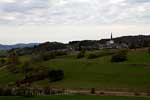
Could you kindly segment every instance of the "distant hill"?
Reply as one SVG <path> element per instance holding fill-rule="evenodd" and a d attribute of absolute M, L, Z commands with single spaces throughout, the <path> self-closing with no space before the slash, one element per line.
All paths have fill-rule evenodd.
<path fill-rule="evenodd" d="M 43 43 L 32 45 L 29 46 L 29 45 L 25 47 L 19 48 L 14 49 L 16 50 L 17 51 L 19 55 L 30 54 L 34 54 L 32 53 L 36 54 L 37 52 L 37 54 L 41 52 L 53 51 L 60 50 L 64 50 L 68 48 L 67 45 L 67 44 L 56 42 L 46 42 L 44 43 Z M 15 50 L 13 49 L 12 49 L 10 50 L 8 51 L 10 52 Z"/>
<path fill-rule="evenodd" d="M 71 49 L 76 50 L 80 50 L 80 48 L 88 50 L 96 50 L 100 48 L 99 45 L 102 45 L 108 43 L 106 42 L 110 40 L 111 39 L 103 39 L 99 40 L 90 40 L 74 41 L 70 41 L 70 42 L 66 44 L 58 42 L 47 42 L 38 44 L 34 43 L 28 44 L 24 44 L 8 45 L 0 45 L 0 50 L 8 50 L 14 48 L 18 48 L 17 50 L 23 54 L 27 54 L 43 52 L 47 51 L 64 50 L 69 50 Z M 115 43 L 119 44 L 123 43 L 127 44 L 130 48 L 133 47 L 139 48 L 146 47 L 150 47 L 150 35 L 138 35 L 136 36 L 125 36 L 113 38 L 113 39 L 115 42 Z"/>
<path fill-rule="evenodd" d="M 39 45 L 38 43 L 27 43 L 29 44 L 19 43 L 21 44 L 10 45 L 6 45 L 0 44 L 0 50 L 8 50 L 16 48 L 22 48 L 29 47 L 33 47 Z"/>

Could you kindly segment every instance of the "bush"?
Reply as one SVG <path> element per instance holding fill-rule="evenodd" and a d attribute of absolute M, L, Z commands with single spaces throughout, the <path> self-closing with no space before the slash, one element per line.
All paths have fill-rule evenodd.
<path fill-rule="evenodd" d="M 100 95 L 104 95 L 105 93 L 104 92 L 100 92 Z"/>
<path fill-rule="evenodd" d="M 43 60 L 40 55 L 32 55 L 30 62 L 41 62 Z"/>
<path fill-rule="evenodd" d="M 18 68 L 16 65 L 8 65 L 7 68 L 8 71 L 14 74 L 16 74 L 20 72 L 19 66 Z"/>
<path fill-rule="evenodd" d="M 101 57 L 108 56 L 115 54 L 117 51 L 118 50 L 111 50 L 105 49 L 107 50 L 103 50 L 96 52 L 92 53 L 88 55 L 88 59 L 93 59 Z"/>
<path fill-rule="evenodd" d="M 56 56 L 60 56 L 67 55 L 67 52 L 65 51 L 56 51 L 54 52 Z"/>
<path fill-rule="evenodd" d="M 150 48 L 148 48 L 148 52 L 150 55 Z"/>
<path fill-rule="evenodd" d="M 63 70 L 52 70 L 48 72 L 49 78 L 51 82 L 59 81 L 63 79 L 64 78 L 64 74 Z"/>
<path fill-rule="evenodd" d="M 85 57 L 85 51 L 83 50 L 79 52 L 77 56 L 78 59 L 81 58 Z"/>
<path fill-rule="evenodd" d="M 1 64 L 5 64 L 6 62 L 6 60 L 5 59 L 1 59 L 0 62 Z"/>
<path fill-rule="evenodd" d="M 88 59 L 94 59 L 99 57 L 101 57 L 97 54 L 92 53 L 88 55 Z"/>
<path fill-rule="evenodd" d="M 6 88 L 4 89 L 3 90 L 3 96 L 12 96 L 12 94 L 11 89 L 7 88 Z"/>
<path fill-rule="evenodd" d="M 116 54 L 112 56 L 111 61 L 112 62 L 122 62 L 127 60 L 126 55 L 120 54 Z"/>
<path fill-rule="evenodd" d="M 147 96 L 150 96 L 150 91 L 147 91 Z"/>
<path fill-rule="evenodd" d="M 41 58 L 45 61 L 52 60 L 50 59 L 55 59 L 56 57 L 56 53 L 54 52 L 48 52 L 41 54 Z"/>
<path fill-rule="evenodd" d="M 112 56 L 111 61 L 112 62 L 122 62 L 127 60 L 127 51 L 125 50 L 121 50 L 123 51 L 120 51 Z"/>
<path fill-rule="evenodd" d="M 135 92 L 134 94 L 135 96 L 139 96 L 142 95 L 138 92 Z"/>
<path fill-rule="evenodd" d="M 20 63 L 18 54 L 16 52 L 12 52 L 14 53 L 9 54 L 8 59 L 8 64 L 16 65 Z"/>
<path fill-rule="evenodd" d="M 0 87 L 0 96 L 3 96 L 4 92 L 3 94 L 3 89 L 4 88 Z"/>
<path fill-rule="evenodd" d="M 49 87 L 45 87 L 43 88 L 44 90 L 44 94 L 49 95 L 51 94 L 51 88 Z"/>
<path fill-rule="evenodd" d="M 136 50 L 137 49 L 137 45 L 133 43 L 128 47 L 131 49 L 135 49 Z"/>

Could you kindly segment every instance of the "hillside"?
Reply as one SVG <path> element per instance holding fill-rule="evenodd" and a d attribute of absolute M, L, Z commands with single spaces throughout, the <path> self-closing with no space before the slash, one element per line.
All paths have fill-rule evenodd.
<path fill-rule="evenodd" d="M 27 44 L 25 48 L 25 45 L 23 49 L 23 47 L 18 47 L 17 49 L 17 46 L 15 47 L 18 53 L 22 55 L 24 54 L 39 53 L 39 52 L 54 51 L 61 50 L 70 52 L 71 51 L 78 51 L 82 49 L 89 50 L 95 50 L 104 49 L 100 46 L 107 44 L 107 41 L 111 40 L 109 39 L 102 39 L 100 40 L 91 40 L 75 41 L 71 41 L 68 43 L 53 42 L 49 42 L 41 43 L 40 44 L 33 47 L 33 45 L 29 46 Z M 127 45 L 128 47 L 133 49 L 134 48 L 139 48 L 150 47 L 150 36 L 139 35 L 137 36 L 126 36 L 114 38 L 112 39 L 114 40 L 116 44 L 120 45 L 122 43 Z"/>
<path fill-rule="evenodd" d="M 45 86 L 50 85 L 51 87 L 64 88 L 86 88 L 84 89 L 93 88 L 111 90 L 130 90 L 145 91 L 150 90 L 150 56 L 147 52 L 147 49 L 143 49 L 143 51 L 139 50 L 135 51 L 129 51 L 128 56 L 128 60 L 124 62 L 118 63 L 114 63 L 110 62 L 111 56 L 105 56 L 94 59 L 87 59 L 87 57 L 85 57 L 81 59 L 77 59 L 75 53 L 62 56 L 59 56 L 54 59 L 48 60 L 49 61 L 36 62 L 32 62 L 33 67 L 40 66 L 45 66 L 50 68 L 51 69 L 61 69 L 64 71 L 65 75 L 64 79 L 61 81 L 51 83 L 48 79 L 43 80 L 41 81 L 37 81 L 32 84 L 32 86 Z M 10 84 L 15 82 L 23 78 L 23 74 L 22 73 L 14 74 L 10 72 L 7 69 L 7 67 L 3 67 L 1 68 L 0 69 L 0 79 L 1 77 L 0 83 L 1 85 Z M 22 62 L 30 60 L 31 56 L 32 55 L 25 55 L 19 57 L 21 61 Z M 91 53 L 98 52 L 102 52 L 100 51 L 87 51 L 86 56 Z M 18 67 L 21 66 L 19 63 Z"/>
<path fill-rule="evenodd" d="M 130 46 L 132 44 L 140 46 L 138 47 L 143 46 L 149 46 L 150 44 L 147 45 L 148 42 L 149 44 L 150 39 L 150 35 L 139 35 L 135 36 L 126 36 L 116 37 L 112 39 L 116 42 L 114 43 L 125 43 L 129 45 Z M 80 44 L 85 46 L 92 45 L 96 45 L 97 43 L 104 44 L 111 39 L 109 37 L 108 39 L 94 40 L 89 40 L 77 41 L 73 41 L 69 42 L 70 45 L 74 45 L 77 44 L 75 45 Z"/>

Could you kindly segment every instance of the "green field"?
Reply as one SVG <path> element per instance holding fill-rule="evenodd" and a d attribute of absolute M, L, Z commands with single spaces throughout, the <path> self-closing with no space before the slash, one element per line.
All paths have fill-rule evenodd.
<path fill-rule="evenodd" d="M 139 98 L 125 97 L 107 97 L 93 96 L 42 96 L 40 97 L 27 98 L 21 97 L 0 97 L 0 100 L 150 100 L 149 98 Z"/>
<path fill-rule="evenodd" d="M 75 55 L 70 55 L 58 57 L 55 59 L 44 62 L 36 63 L 37 65 L 42 66 L 47 66 L 51 68 L 59 69 L 63 69 L 65 74 L 65 79 L 59 82 L 51 83 L 47 80 L 39 81 L 32 84 L 35 86 L 45 86 L 49 85 L 53 87 L 64 88 L 87 88 L 108 89 L 124 89 L 133 90 L 131 89 L 138 90 L 150 90 L 150 55 L 146 52 L 132 52 L 134 51 L 128 53 L 128 61 L 121 63 L 111 63 L 110 60 L 111 56 L 106 56 L 95 59 L 86 59 L 88 58 L 77 59 Z M 14 82 L 19 79 L 23 76 L 21 74 L 15 75 L 8 72 L 5 68 L 0 70 L 0 84 L 10 83 Z M 20 60 L 25 61 L 29 59 L 29 56 L 22 56 Z"/>

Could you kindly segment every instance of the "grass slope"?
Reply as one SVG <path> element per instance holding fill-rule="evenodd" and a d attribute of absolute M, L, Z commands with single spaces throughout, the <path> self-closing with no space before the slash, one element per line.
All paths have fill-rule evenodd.
<path fill-rule="evenodd" d="M 51 85 L 56 87 L 73 88 L 93 88 L 91 87 L 100 88 L 122 88 L 137 89 L 141 89 L 141 90 L 150 88 L 150 66 L 145 66 L 145 64 L 149 65 L 150 63 L 150 55 L 149 55 L 146 53 L 138 53 L 130 52 L 128 56 L 128 61 L 121 63 L 111 63 L 110 60 L 110 56 L 103 57 L 95 59 L 87 59 L 85 58 L 81 59 L 77 59 L 74 57 L 61 57 L 50 61 L 44 62 L 41 64 L 43 65 L 55 68 L 62 69 L 65 71 L 65 78 L 63 81 L 52 84 Z M 41 82 L 38 83 L 40 84 L 46 84 L 49 82 L 43 81 Z"/>
<path fill-rule="evenodd" d="M 111 56 L 107 56 L 95 59 L 89 59 L 85 58 L 81 59 L 76 59 L 76 55 L 70 55 L 59 57 L 55 59 L 49 61 L 37 63 L 38 65 L 47 66 L 51 68 L 59 69 L 63 69 L 65 73 L 65 77 L 63 81 L 58 82 L 54 83 L 49 83 L 49 81 L 47 80 L 37 82 L 32 85 L 51 85 L 52 87 L 69 88 L 90 88 L 111 89 L 121 89 L 125 88 L 130 89 L 145 90 L 149 90 L 150 88 L 150 54 L 149 54 L 145 52 L 137 52 L 133 51 L 128 53 L 128 61 L 121 63 L 111 63 L 110 60 Z M 14 75 L 10 73 L 7 70 L 4 69 L 0 70 L 0 84 L 10 83 L 15 81 L 22 77 L 22 75 Z M 25 56 L 21 57 L 21 61 L 26 61 L 31 56 Z"/>

